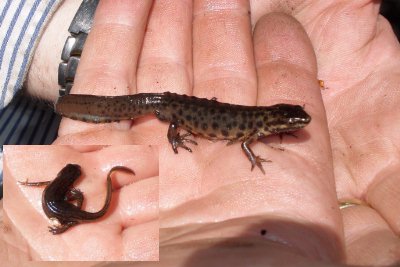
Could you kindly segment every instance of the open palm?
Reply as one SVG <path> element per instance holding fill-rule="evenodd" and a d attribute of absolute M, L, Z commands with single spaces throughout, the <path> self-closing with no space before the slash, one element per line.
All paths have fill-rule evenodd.
<path fill-rule="evenodd" d="M 354 264 L 389 264 L 400 260 L 400 189 L 399 185 L 400 153 L 400 77 L 399 73 L 400 57 L 400 46 L 388 22 L 378 14 L 379 4 L 366 1 L 358 1 L 351 3 L 335 3 L 338 1 L 325 1 L 324 6 L 313 5 L 297 18 L 303 23 L 313 43 L 318 61 L 320 78 L 324 80 L 328 89 L 322 92 L 327 115 L 333 156 L 335 178 L 339 200 L 357 200 L 364 203 L 342 211 L 344 225 L 348 262 Z"/>
<path fill-rule="evenodd" d="M 287 253 L 316 259 L 343 260 L 346 253 L 350 263 L 364 263 L 363 247 L 370 245 L 370 238 L 376 238 L 376 230 L 384 232 L 382 243 L 399 251 L 399 197 L 395 174 L 399 169 L 399 141 L 398 127 L 400 103 L 399 77 L 395 72 L 399 59 L 399 47 L 387 23 L 377 15 L 379 6 L 370 2 L 353 4 L 334 1 L 286 1 L 284 6 L 280 1 L 231 1 L 220 4 L 207 1 L 157 1 L 153 4 L 149 1 L 101 1 L 96 14 L 94 26 L 85 46 L 72 93 L 78 94 L 115 95 L 167 91 L 204 97 L 217 97 L 218 101 L 248 105 L 268 105 L 278 103 L 303 104 L 312 118 L 310 125 L 298 133 L 298 138 L 284 137 L 282 144 L 274 137 L 263 141 L 282 147 L 284 151 L 271 148 L 261 142 L 253 146 L 255 153 L 272 161 L 265 164 L 266 176 L 258 170 L 251 172 L 249 163 L 238 145 L 227 146 L 222 142 L 213 143 L 199 138 L 192 154 L 181 149 L 176 156 L 167 142 L 167 125 L 149 116 L 134 121 L 100 125 L 64 120 L 56 144 L 160 144 L 160 167 L 161 251 L 168 249 L 168 255 L 185 254 L 184 260 L 196 262 L 216 249 L 230 247 L 246 252 L 244 243 L 259 248 L 268 247 L 272 258 L 285 260 Z M 339 211 L 336 197 L 340 199 L 361 199 L 372 206 L 361 205 Z M 370 259 L 378 257 L 392 263 L 397 255 L 377 247 Z M 321 94 L 317 78 L 324 80 L 326 88 Z M 265 260 L 265 250 L 251 257 Z M 365 230 L 365 221 L 370 227 Z M 247 260 L 242 256 L 238 260 Z"/>

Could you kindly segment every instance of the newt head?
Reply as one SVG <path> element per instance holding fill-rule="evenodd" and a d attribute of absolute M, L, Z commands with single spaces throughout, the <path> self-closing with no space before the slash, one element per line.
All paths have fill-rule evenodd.
<path fill-rule="evenodd" d="M 282 104 L 278 104 L 270 107 L 270 113 L 267 117 L 267 121 L 265 122 L 267 130 L 271 133 L 283 133 L 292 132 L 302 128 L 309 124 L 311 120 L 311 116 L 305 111 L 303 107 L 299 105 Z"/>

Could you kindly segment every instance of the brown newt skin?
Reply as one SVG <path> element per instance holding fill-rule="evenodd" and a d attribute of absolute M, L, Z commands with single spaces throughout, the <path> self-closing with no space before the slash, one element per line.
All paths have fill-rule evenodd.
<path fill-rule="evenodd" d="M 161 121 L 170 122 L 167 136 L 175 153 L 178 153 L 177 148 L 181 147 L 191 152 L 190 148 L 186 146 L 185 142 L 197 144 L 194 140 L 186 138 L 191 134 L 199 135 L 211 140 L 229 140 L 229 145 L 240 140 L 242 148 L 252 165 L 251 170 L 257 165 L 265 174 L 261 162 L 267 162 L 253 153 L 249 146 L 256 139 L 273 134 L 283 134 L 290 133 L 304 127 L 310 122 L 311 118 L 300 105 L 279 104 L 265 107 L 235 105 L 216 101 L 216 99 L 206 99 L 166 92 L 164 93 L 144 93 L 133 95 L 117 96 L 69 95 L 60 97 L 55 105 L 55 111 L 65 117 L 86 122 L 103 123 L 131 119 L 148 114 L 153 114 Z M 178 126 L 189 132 L 180 136 L 178 131 Z"/>
<path fill-rule="evenodd" d="M 111 173 L 117 170 L 122 170 L 134 174 L 134 173 L 131 169 L 121 166 L 114 166 L 109 172 L 107 176 L 107 193 L 105 202 L 102 208 L 96 212 L 88 212 L 81 209 L 84 198 L 81 191 L 72 187 L 73 183 L 81 176 L 81 167 L 76 164 L 68 164 L 58 173 L 56 178 L 52 181 L 34 182 L 17 182 L 20 184 L 30 186 L 42 186 L 46 185 L 42 195 L 42 206 L 46 215 L 54 225 L 49 226 L 49 232 L 56 234 L 61 234 L 71 227 L 83 221 L 93 221 L 103 216 L 106 212 L 111 201 L 112 190 Z M 76 205 L 72 204 L 71 201 L 77 201 Z"/>

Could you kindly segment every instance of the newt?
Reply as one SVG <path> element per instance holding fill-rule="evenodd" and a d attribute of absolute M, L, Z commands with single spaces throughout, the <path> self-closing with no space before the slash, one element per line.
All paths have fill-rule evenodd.
<path fill-rule="evenodd" d="M 26 181 L 24 182 L 18 181 L 19 184 L 29 186 L 46 186 L 42 194 L 42 207 L 44 212 L 51 222 L 51 226 L 49 226 L 49 232 L 55 235 L 60 234 L 64 232 L 71 227 L 85 221 L 92 221 L 104 216 L 109 207 L 111 201 L 112 191 L 111 175 L 114 171 L 119 170 L 125 171 L 134 174 L 132 170 L 126 167 L 120 166 L 113 167 L 109 172 L 107 176 L 107 192 L 105 202 L 102 208 L 96 212 L 88 212 L 81 209 L 84 198 L 83 193 L 78 189 L 72 187 L 73 183 L 81 176 L 81 167 L 76 164 L 67 164 L 57 175 L 55 179 L 51 181 L 31 182 Z M 76 200 L 76 205 L 70 203 Z"/>
<path fill-rule="evenodd" d="M 187 138 L 191 135 L 198 135 L 211 140 L 229 140 L 228 145 L 240 141 L 242 149 L 251 163 L 251 171 L 256 166 L 265 174 L 262 163 L 268 161 L 255 155 L 249 145 L 260 138 L 274 134 L 289 134 L 306 126 L 312 120 L 301 105 L 279 104 L 268 106 L 245 106 L 218 102 L 215 98 L 209 99 L 177 94 L 168 92 L 162 93 L 142 93 L 133 95 L 113 96 L 79 95 L 70 94 L 60 97 L 55 105 L 55 111 L 62 116 L 76 120 L 94 123 L 105 123 L 123 120 L 130 120 L 148 114 L 153 114 L 161 121 L 170 123 L 167 136 L 174 152 L 178 153 L 178 146 L 192 153 L 192 150 L 184 143 L 198 144 L 193 139 Z M 180 135 L 178 127 L 185 129 L 187 133 Z"/>

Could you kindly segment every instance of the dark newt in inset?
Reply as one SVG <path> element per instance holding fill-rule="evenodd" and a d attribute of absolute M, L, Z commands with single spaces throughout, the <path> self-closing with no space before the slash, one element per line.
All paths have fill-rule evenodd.
<path fill-rule="evenodd" d="M 73 183 L 81 176 L 81 166 L 74 164 L 68 164 L 58 173 L 56 178 L 52 181 L 34 182 L 22 182 L 18 181 L 18 184 L 30 186 L 42 186 L 46 185 L 42 195 L 42 206 L 46 216 L 52 221 L 52 226 L 49 226 L 49 231 L 54 234 L 60 234 L 64 232 L 69 228 L 81 222 L 95 220 L 103 216 L 106 212 L 111 201 L 112 190 L 111 175 L 113 171 L 120 170 L 125 171 L 134 174 L 134 173 L 131 169 L 121 166 L 114 166 L 109 172 L 107 176 L 107 193 L 105 202 L 102 208 L 98 211 L 93 213 L 82 210 L 81 207 L 84 199 L 83 194 L 80 190 L 72 187 Z M 76 205 L 72 204 L 71 201 L 76 201 Z"/>
<path fill-rule="evenodd" d="M 300 105 L 280 104 L 264 107 L 235 105 L 216 101 L 216 99 L 206 99 L 166 92 L 164 93 L 143 93 L 134 95 L 116 96 L 70 95 L 60 97 L 55 105 L 55 111 L 65 117 L 86 122 L 101 123 L 132 119 L 148 114 L 154 114 L 159 120 L 170 122 L 167 136 L 175 153 L 178 153 L 177 148 L 181 147 L 191 152 L 190 148 L 186 146 L 185 142 L 197 145 L 194 140 L 187 138 L 190 134 L 199 135 L 212 140 L 229 140 L 229 145 L 240 140 L 242 148 L 252 165 L 251 170 L 257 165 L 265 174 L 261 163 L 266 161 L 253 153 L 249 146 L 256 139 L 273 134 L 283 134 L 290 133 L 304 127 L 311 121 L 311 118 Z M 180 136 L 178 131 L 178 126 L 189 132 Z"/>

